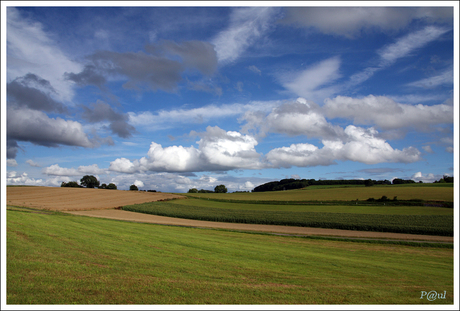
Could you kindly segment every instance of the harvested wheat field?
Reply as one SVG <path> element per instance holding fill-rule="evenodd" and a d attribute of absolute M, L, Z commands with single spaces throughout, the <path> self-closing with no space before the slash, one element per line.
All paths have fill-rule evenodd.
<path fill-rule="evenodd" d="M 106 209 L 111 209 L 126 205 L 179 198 L 186 198 L 179 195 L 166 193 L 135 191 L 112 190 L 104 189 L 72 188 L 62 187 L 7 187 L 7 205 L 16 206 L 28 207 L 48 210 L 67 211 Z"/>

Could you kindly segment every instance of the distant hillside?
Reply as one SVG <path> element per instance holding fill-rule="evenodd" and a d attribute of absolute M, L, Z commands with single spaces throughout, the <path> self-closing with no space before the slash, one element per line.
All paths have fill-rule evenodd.
<path fill-rule="evenodd" d="M 378 181 L 374 180 L 331 180 L 299 179 L 282 179 L 284 180 L 269 182 L 256 187 L 251 191 L 254 192 L 277 191 L 284 190 L 298 189 L 306 187 L 313 185 L 373 185 L 386 184 L 391 185 L 391 181 L 387 180 L 382 180 Z"/>

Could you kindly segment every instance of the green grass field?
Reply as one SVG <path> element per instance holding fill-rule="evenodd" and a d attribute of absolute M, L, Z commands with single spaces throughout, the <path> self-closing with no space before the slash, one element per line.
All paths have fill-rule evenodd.
<path fill-rule="evenodd" d="M 20 209 L 9 209 L 7 213 L 7 304 L 302 304 L 453 304 L 453 249 L 446 248 L 377 244 L 309 239 L 134 223 Z M 434 290 L 442 294 L 446 290 L 446 298 L 433 301 L 420 299 L 422 291 L 428 292 Z"/>

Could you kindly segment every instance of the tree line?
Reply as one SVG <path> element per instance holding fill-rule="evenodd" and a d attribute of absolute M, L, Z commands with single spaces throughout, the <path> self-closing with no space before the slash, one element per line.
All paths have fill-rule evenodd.
<path fill-rule="evenodd" d="M 195 188 L 193 188 L 189 189 L 188 193 L 227 193 L 228 190 L 227 189 L 225 185 L 219 185 L 214 188 L 214 191 L 211 190 L 207 190 L 203 189 L 199 190 Z"/>
<path fill-rule="evenodd" d="M 100 182 L 95 176 L 91 175 L 85 175 L 80 179 L 80 183 L 79 185 L 76 181 L 64 182 L 61 183 L 61 187 L 73 187 L 82 188 L 84 187 L 89 188 L 110 189 L 117 190 L 117 185 L 113 183 L 109 183 L 109 184 L 104 183 L 100 184 Z M 133 191 L 137 191 L 139 190 L 137 186 L 133 184 L 133 185 L 130 186 L 129 190 Z M 156 192 L 156 190 L 146 190 L 149 192 Z"/>
<path fill-rule="evenodd" d="M 412 180 L 394 179 L 393 183 L 388 180 L 374 180 L 370 179 L 366 180 L 326 180 L 304 179 L 281 179 L 283 180 L 269 182 L 258 186 L 253 189 L 252 192 L 279 191 L 286 190 L 299 189 L 315 185 L 362 185 L 366 186 L 381 185 L 401 184 L 410 183 L 416 183 Z"/>

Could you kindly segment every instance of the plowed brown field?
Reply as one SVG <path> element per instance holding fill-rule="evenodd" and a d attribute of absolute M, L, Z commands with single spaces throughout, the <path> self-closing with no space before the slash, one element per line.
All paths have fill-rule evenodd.
<path fill-rule="evenodd" d="M 186 198 L 182 196 L 166 193 L 135 191 L 125 191 L 119 190 L 97 189 L 57 187 L 7 187 L 7 205 L 27 207 L 50 210 L 65 211 L 91 210 L 100 209 L 111 209 L 126 205 L 142 203 L 177 198 Z"/>

